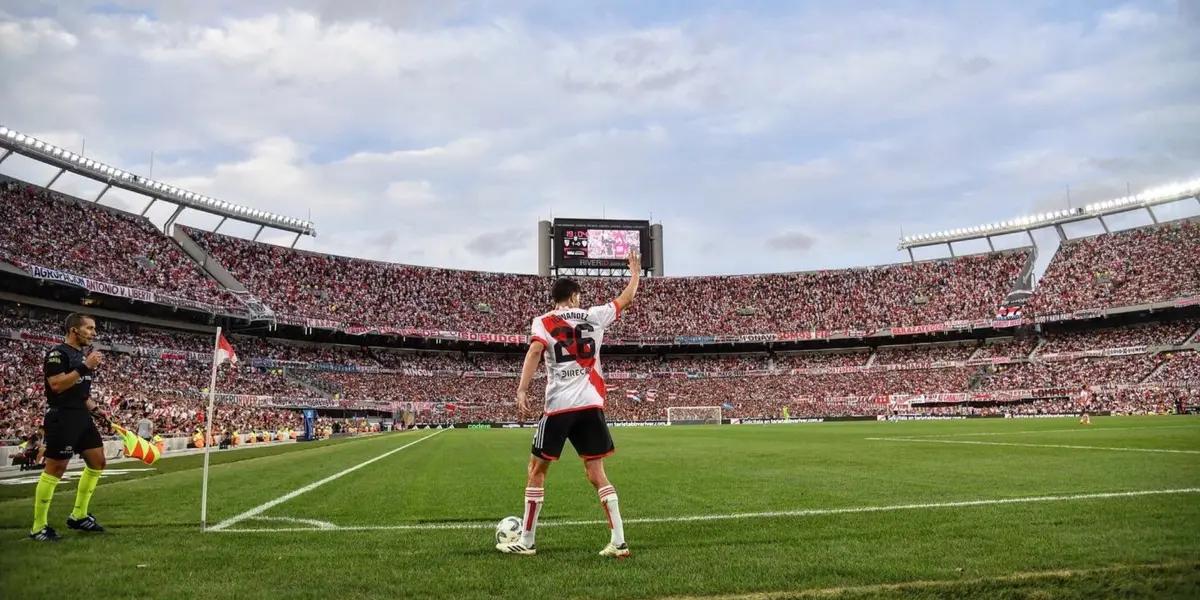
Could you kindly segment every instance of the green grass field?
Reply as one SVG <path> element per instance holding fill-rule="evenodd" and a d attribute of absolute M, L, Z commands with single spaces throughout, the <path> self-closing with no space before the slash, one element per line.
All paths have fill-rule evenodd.
<path fill-rule="evenodd" d="M 619 452 L 606 462 L 620 498 L 633 557 L 617 562 L 595 556 L 609 535 L 594 493 L 570 450 L 550 471 L 536 557 L 502 556 L 492 548 L 492 522 L 520 511 L 531 430 L 472 430 L 422 431 L 218 454 L 210 482 L 210 524 L 226 522 L 223 531 L 199 531 L 200 457 L 164 458 L 153 471 L 105 478 L 94 495 L 92 510 L 110 532 L 90 537 L 64 528 L 75 484 L 59 486 L 50 521 L 67 538 L 60 544 L 36 544 L 23 539 L 30 522 L 32 484 L 0 486 L 0 598 L 348 598 L 393 597 L 506 598 L 810 597 L 883 598 L 997 598 L 1200 597 L 1200 417 L 1097 418 L 1090 428 L 1069 419 L 990 420 L 613 429 Z M 371 459 L 379 460 L 319 485 L 312 485 Z"/>

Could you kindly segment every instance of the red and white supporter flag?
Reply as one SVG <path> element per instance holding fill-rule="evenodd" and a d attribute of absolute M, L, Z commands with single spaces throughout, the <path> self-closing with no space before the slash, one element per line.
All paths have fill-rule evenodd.
<path fill-rule="evenodd" d="M 223 334 L 219 334 L 218 339 L 218 345 L 215 356 L 216 366 L 228 361 L 234 364 L 238 363 L 238 358 L 234 350 Z"/>

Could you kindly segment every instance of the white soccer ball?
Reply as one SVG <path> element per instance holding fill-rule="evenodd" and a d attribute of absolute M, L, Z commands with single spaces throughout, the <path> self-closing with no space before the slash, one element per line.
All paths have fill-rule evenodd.
<path fill-rule="evenodd" d="M 515 516 L 508 516 L 501 520 L 496 526 L 495 537 L 496 543 L 505 544 L 515 543 L 519 541 L 522 533 L 522 523 L 520 518 Z"/>

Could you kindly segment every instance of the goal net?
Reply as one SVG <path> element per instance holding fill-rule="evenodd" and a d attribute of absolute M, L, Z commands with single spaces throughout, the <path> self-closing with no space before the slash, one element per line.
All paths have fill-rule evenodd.
<path fill-rule="evenodd" d="M 687 425 L 710 424 L 720 424 L 722 417 L 722 410 L 720 406 L 705 406 L 701 407 L 667 407 L 667 425 Z"/>

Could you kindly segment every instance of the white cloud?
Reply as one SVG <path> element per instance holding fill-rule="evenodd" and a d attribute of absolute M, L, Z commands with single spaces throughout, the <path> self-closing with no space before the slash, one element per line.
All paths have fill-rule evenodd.
<path fill-rule="evenodd" d="M 787 6 L 769 15 L 697 3 L 682 17 L 639 19 L 614 9 L 556 20 L 537 2 L 481 7 L 467 3 L 284 2 L 248 3 L 120 0 L 132 13 L 93 14 L 73 4 L 39 3 L 49 18 L 25 19 L 0 14 L 0 69 L 18 85 L 0 88 L 5 124 L 73 146 L 86 136 L 90 155 L 143 174 L 154 151 L 155 176 L 225 200 L 313 219 L 322 235 L 301 247 L 426 264 L 531 272 L 535 266 L 531 232 L 537 219 L 553 216 L 651 217 L 666 226 L 668 273 L 777 271 L 894 261 L 898 229 L 915 233 L 1008 218 L 1058 202 L 1068 184 L 1080 196 L 1199 174 L 1200 144 L 1190 132 L 1200 127 L 1200 44 L 1169 10 L 1150 2 L 1051 18 L 1023 6 L 843 9 Z M 815 238 L 806 252 L 763 252 L 763 247 L 804 246 L 804 234 Z M 188 213 L 183 222 L 209 222 Z"/>
<path fill-rule="evenodd" d="M 486 139 L 479 137 L 471 137 L 452 141 L 444 145 L 408 150 L 397 150 L 389 152 L 358 152 L 341 161 L 347 164 L 379 164 L 394 163 L 426 166 L 439 162 L 457 161 L 474 159 L 483 155 L 489 148 L 489 144 Z"/>
<path fill-rule="evenodd" d="M 394 207 L 407 209 L 427 206 L 436 202 L 437 198 L 430 181 L 394 181 L 388 184 L 384 195 Z"/>
<path fill-rule="evenodd" d="M 37 54 L 51 55 L 71 50 L 79 44 L 78 38 L 50 19 L 39 18 L 21 22 L 15 21 L 0 22 L 0 55 L 11 57 L 25 57 Z"/>

